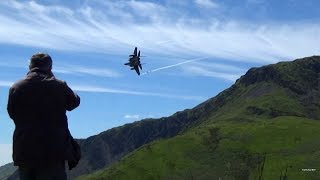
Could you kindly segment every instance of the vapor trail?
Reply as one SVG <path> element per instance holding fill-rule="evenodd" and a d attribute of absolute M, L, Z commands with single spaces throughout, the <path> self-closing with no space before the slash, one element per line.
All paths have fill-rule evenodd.
<path fill-rule="evenodd" d="M 166 69 L 177 66 L 188 63 L 196 61 L 206 59 L 210 57 L 203 57 L 201 58 L 193 59 L 182 62 L 175 64 L 159 68 L 147 71 L 141 74 L 141 75 L 145 75 L 149 73 L 155 72 L 161 70 Z"/>

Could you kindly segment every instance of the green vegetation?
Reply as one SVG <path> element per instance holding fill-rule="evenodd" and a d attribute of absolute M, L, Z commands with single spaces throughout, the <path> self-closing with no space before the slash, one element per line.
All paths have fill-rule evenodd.
<path fill-rule="evenodd" d="M 277 179 L 285 169 L 287 165 L 290 166 L 287 175 L 290 179 L 311 179 L 320 176 L 319 172 L 303 172 L 302 169 L 312 168 L 320 170 L 320 152 L 318 139 L 320 138 L 320 122 L 318 121 L 296 117 L 284 116 L 267 120 L 251 122 L 252 123 L 234 122 L 219 122 L 205 128 L 198 128 L 170 139 L 156 141 L 146 145 L 134 152 L 128 155 L 120 161 L 109 168 L 79 179 L 123 179 L 217 179 L 220 177 L 224 179 L 258 179 L 260 172 L 265 179 Z M 266 154 L 265 158 L 264 169 L 261 173 L 260 169 L 263 161 L 264 154 Z"/>

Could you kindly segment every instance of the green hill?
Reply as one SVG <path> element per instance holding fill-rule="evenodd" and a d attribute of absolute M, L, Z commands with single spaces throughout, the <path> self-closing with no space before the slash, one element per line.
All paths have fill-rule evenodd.
<path fill-rule="evenodd" d="M 258 179 L 319 179 L 320 175 L 320 119 L 320 56 L 314 56 L 289 62 L 283 62 L 258 68 L 252 68 L 232 86 L 215 97 L 199 105 L 191 110 L 184 111 L 179 121 L 188 119 L 188 125 L 183 128 L 174 136 L 168 136 L 143 145 L 105 169 L 100 170 L 78 179 L 220 179 L 233 179 L 237 180 Z M 170 120 L 166 123 L 170 126 Z"/>

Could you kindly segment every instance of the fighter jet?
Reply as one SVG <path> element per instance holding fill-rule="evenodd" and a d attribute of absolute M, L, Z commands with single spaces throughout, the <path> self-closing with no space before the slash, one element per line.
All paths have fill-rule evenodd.
<path fill-rule="evenodd" d="M 129 59 L 128 61 L 130 62 L 123 64 L 126 65 L 127 65 L 131 67 L 131 70 L 135 70 L 139 76 L 140 74 L 139 67 L 142 71 L 142 66 L 140 60 L 140 49 L 138 53 L 137 52 L 137 47 L 135 47 L 134 52 L 133 54 L 129 55 Z"/>

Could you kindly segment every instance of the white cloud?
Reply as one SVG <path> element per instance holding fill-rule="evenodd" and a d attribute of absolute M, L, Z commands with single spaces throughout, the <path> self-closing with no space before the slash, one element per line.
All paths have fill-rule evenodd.
<path fill-rule="evenodd" d="M 320 25 L 300 22 L 283 24 L 271 23 L 259 26 L 254 23 L 228 20 L 223 22 L 218 20 L 207 20 L 199 18 L 186 18 L 182 15 L 172 17 L 173 10 L 168 7 L 149 2 L 135 1 L 102 1 L 105 6 L 101 7 L 85 4 L 78 9 L 73 9 L 62 6 L 45 6 L 35 1 L 26 2 L 10 1 L 1 1 L 0 8 L 11 8 L 13 11 L 0 11 L 0 43 L 16 44 L 61 50 L 97 52 L 115 54 L 122 54 L 131 50 L 132 46 L 144 47 L 144 51 L 148 54 L 155 54 L 159 56 L 178 55 L 185 57 L 205 56 L 222 58 L 235 61 L 272 63 L 276 61 L 302 57 L 320 53 L 318 43 L 320 39 Z M 202 0 L 197 0 L 197 4 L 215 4 L 214 1 Z M 202 25 L 196 26 L 191 22 L 203 21 Z M 113 9 L 118 12 L 110 12 L 103 8 Z M 139 14 L 140 8 L 148 8 Z M 124 13 L 128 14 L 120 18 L 117 16 Z M 127 10 L 135 7 L 131 12 Z M 150 17 L 149 21 L 144 19 Z"/>
<path fill-rule="evenodd" d="M 154 22 L 155 21 L 161 20 L 161 14 L 163 13 L 167 13 L 165 7 L 162 6 L 151 2 L 145 2 L 132 0 L 128 2 L 132 10 L 135 11 L 136 15 L 137 15 L 150 18 L 150 20 Z"/>
<path fill-rule="evenodd" d="M 76 91 L 84 92 L 103 93 L 123 94 L 133 95 L 146 96 L 150 96 L 166 98 L 170 98 L 187 100 L 191 100 L 200 101 L 205 100 L 205 98 L 201 96 L 181 95 L 177 95 L 164 93 L 152 92 L 146 92 L 130 90 L 113 88 L 108 88 L 96 86 L 86 85 L 70 85 L 71 88 Z M 10 87 L 12 86 L 14 82 L 12 81 L 0 81 L 0 87 Z"/>
<path fill-rule="evenodd" d="M 70 64 L 63 67 L 64 66 L 58 66 L 54 67 L 53 71 L 58 73 L 69 74 L 79 75 L 80 74 L 84 74 L 96 76 L 107 77 L 119 77 L 123 76 L 119 73 L 113 70 L 104 68 L 105 69 L 99 68 L 92 68 L 80 66 L 74 65 L 70 65 Z"/>
<path fill-rule="evenodd" d="M 135 120 L 142 119 L 151 118 L 155 118 L 155 115 L 149 114 L 142 115 L 134 114 L 127 114 L 123 116 L 125 117 L 123 118 L 127 119 L 131 119 Z"/>
<path fill-rule="evenodd" d="M 217 63 L 213 61 L 215 60 L 209 60 L 211 61 L 201 62 L 202 61 L 197 62 L 193 62 L 194 67 L 195 66 L 199 66 L 203 68 L 206 68 L 211 69 L 218 72 L 233 73 L 242 73 L 244 74 L 247 70 L 248 69 L 241 68 L 237 66 L 227 64 Z"/>
<path fill-rule="evenodd" d="M 126 119 L 140 119 L 140 116 L 135 114 L 133 115 L 128 114 L 123 117 Z"/>
<path fill-rule="evenodd" d="M 184 69 L 183 70 L 189 74 L 195 75 L 197 76 L 201 76 L 217 78 L 224 79 L 230 81 L 235 82 L 236 79 L 240 78 L 241 74 L 225 73 L 218 72 L 210 70 L 206 68 L 197 66 L 186 66 L 182 68 Z"/>
<path fill-rule="evenodd" d="M 13 161 L 12 158 L 12 144 L 0 144 L 0 166 L 4 165 L 8 163 L 11 163 Z"/>
<path fill-rule="evenodd" d="M 54 73 L 68 74 L 79 75 L 88 75 L 104 77 L 121 77 L 122 75 L 118 72 L 111 69 L 103 68 L 97 68 L 80 66 L 78 65 L 67 64 L 65 65 L 54 65 L 53 70 Z M 5 62 L 0 62 L 0 66 L 4 67 L 17 68 L 21 68 L 28 69 L 28 65 L 20 63 L 21 64 Z"/>
<path fill-rule="evenodd" d="M 10 87 L 15 83 L 12 81 L 2 81 L 1 79 L 0 83 L 0 87 Z"/>
<path fill-rule="evenodd" d="M 76 90 L 77 91 L 85 92 L 104 93 L 123 94 L 133 95 L 146 96 L 150 96 L 166 98 L 180 99 L 187 100 L 201 101 L 205 100 L 205 98 L 201 96 L 181 95 L 169 94 L 165 93 L 149 92 L 136 91 L 132 90 L 128 90 L 109 88 L 95 86 L 85 85 L 70 85 L 72 89 Z"/>
<path fill-rule="evenodd" d="M 219 5 L 211 0 L 195 0 L 195 3 L 201 6 L 203 6 L 209 8 L 217 8 L 218 6 Z"/>

